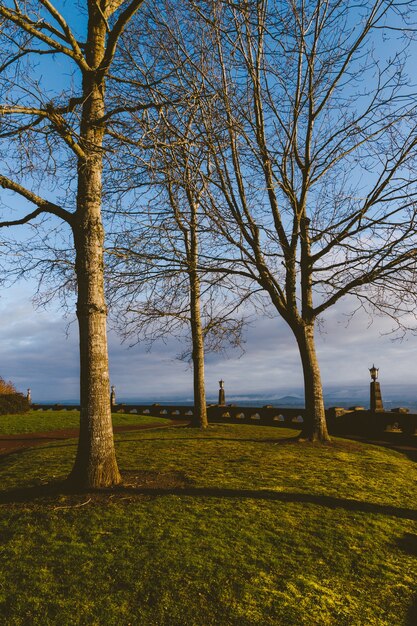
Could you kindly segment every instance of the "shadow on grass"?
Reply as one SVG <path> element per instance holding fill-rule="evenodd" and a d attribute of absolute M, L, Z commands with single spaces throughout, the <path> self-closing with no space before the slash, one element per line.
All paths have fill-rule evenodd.
<path fill-rule="evenodd" d="M 56 448 L 62 449 L 65 448 L 75 448 L 77 445 L 77 441 L 72 439 L 71 440 L 67 439 L 53 440 L 57 443 L 49 443 L 43 439 L 30 446 L 23 445 L 21 446 L 3 450 L 0 456 L 0 467 L 7 464 L 9 461 L 9 457 L 26 453 L 30 453 L 36 451 L 50 450 Z"/>
<path fill-rule="evenodd" d="M 400 433 L 387 432 L 379 434 L 378 438 L 370 436 L 369 437 L 350 434 L 337 434 L 347 440 L 356 441 L 380 447 L 391 449 L 401 453 L 413 462 L 417 462 L 417 436 L 405 436 Z"/>
<path fill-rule="evenodd" d="M 413 556 L 417 557 L 417 535 L 412 533 L 406 533 L 398 540 L 397 544 L 401 550 Z"/>
<path fill-rule="evenodd" d="M 165 437 L 154 437 L 140 438 L 141 442 L 168 442 L 188 441 L 198 441 L 205 445 L 208 442 L 213 441 L 226 442 L 263 443 L 267 443 L 280 445 L 285 444 L 296 444 L 301 445 L 298 436 L 287 437 L 283 438 L 248 438 L 230 437 L 226 436 L 222 437 L 216 437 L 210 436 L 204 437 L 204 433 L 200 433 L 200 436 L 192 437 L 176 437 L 172 439 Z M 136 441 L 135 437 L 136 433 L 135 433 L 128 439 L 121 439 L 120 436 L 116 439 L 118 443 L 130 443 Z M 319 444 L 323 446 L 328 444 Z"/>
<path fill-rule="evenodd" d="M 417 535 L 412 533 L 405 533 L 397 542 L 398 547 L 404 552 L 412 556 L 417 557 Z M 413 601 L 409 609 L 406 620 L 405 626 L 415 626 L 417 623 L 417 592 L 414 596 Z"/>
<path fill-rule="evenodd" d="M 417 593 L 414 597 L 414 598 L 413 602 L 407 614 L 405 625 L 406 626 L 415 626 L 417 623 Z"/>
<path fill-rule="evenodd" d="M 346 511 L 390 516 L 400 519 L 417 520 L 417 510 L 338 497 L 295 492 L 281 492 L 270 490 L 231 489 L 204 487 L 195 487 L 184 484 L 179 486 L 169 486 L 171 481 L 163 479 L 164 487 L 158 487 L 153 480 L 151 486 L 144 486 L 140 481 L 137 485 L 120 485 L 112 488 L 99 490 L 77 490 L 65 482 L 57 482 L 28 487 L 14 489 L 0 492 L 0 504 L 50 504 L 51 500 L 63 495 L 69 496 L 72 501 L 90 496 L 90 501 L 102 503 L 110 499 L 110 495 L 113 503 L 119 498 L 132 500 L 138 497 L 155 497 L 170 496 L 242 500 L 251 499 L 284 503 L 309 504 L 335 510 L 340 509 Z M 174 480 L 172 484 L 177 485 L 182 481 Z M 413 549 L 416 550 L 416 542 L 414 538 Z"/>

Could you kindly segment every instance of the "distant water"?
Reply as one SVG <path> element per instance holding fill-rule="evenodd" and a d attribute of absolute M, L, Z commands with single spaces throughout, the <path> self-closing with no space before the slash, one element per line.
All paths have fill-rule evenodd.
<path fill-rule="evenodd" d="M 226 404 L 234 404 L 240 406 L 256 406 L 261 407 L 267 405 L 300 408 L 304 406 L 304 398 L 301 390 L 282 395 L 228 394 L 226 388 Z M 369 409 L 369 392 L 366 386 L 359 389 L 352 386 L 332 389 L 324 393 L 326 407 L 337 406 L 348 408 L 354 406 L 362 406 Z M 398 407 L 406 407 L 412 412 L 417 412 L 417 386 L 408 386 L 381 385 L 382 395 L 384 407 L 388 410 Z M 171 398 L 154 396 L 150 397 L 125 397 L 120 394 L 117 398 L 117 403 L 134 404 L 150 404 L 157 403 L 163 405 L 183 405 L 190 406 L 194 403 L 191 396 L 178 396 Z M 33 398 L 33 402 L 41 404 L 79 404 L 79 399 L 52 399 L 44 400 Z M 209 395 L 207 399 L 207 404 L 216 404 L 218 400 L 216 396 Z"/>

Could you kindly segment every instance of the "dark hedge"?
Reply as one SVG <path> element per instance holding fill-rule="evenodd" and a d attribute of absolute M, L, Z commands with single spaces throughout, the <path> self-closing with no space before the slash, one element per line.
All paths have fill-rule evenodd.
<path fill-rule="evenodd" d="M 23 394 L 19 393 L 14 393 L 10 394 L 0 394 L 0 415 L 8 414 L 12 414 L 25 413 L 29 411 L 30 407 L 29 403 L 27 399 Z"/>

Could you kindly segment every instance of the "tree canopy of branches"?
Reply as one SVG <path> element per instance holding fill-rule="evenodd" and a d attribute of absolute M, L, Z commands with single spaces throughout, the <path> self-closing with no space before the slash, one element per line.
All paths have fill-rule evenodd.
<path fill-rule="evenodd" d="M 189 53 L 184 42 L 184 7 L 173 8 L 174 16 L 161 12 L 159 18 L 164 30 L 165 62 L 169 67 L 169 49 L 181 50 L 186 61 L 174 68 L 191 94 L 198 91 L 200 135 L 204 140 L 208 169 L 204 204 L 213 229 L 223 238 L 223 254 L 217 249 L 218 271 L 234 274 L 257 284 L 268 296 L 273 307 L 291 328 L 299 349 L 304 374 L 306 414 L 303 436 L 313 440 L 328 440 L 315 336 L 316 320 L 348 293 L 399 321 L 402 314 L 415 310 L 415 291 L 408 288 L 414 282 L 416 267 L 416 190 L 415 177 L 417 126 L 415 99 L 406 74 L 407 41 L 403 36 L 415 14 L 415 3 L 380 0 L 363 0 L 353 3 L 340 0 L 221 2 L 193 2 L 190 24 L 198 23 L 205 34 L 200 40 L 205 54 Z M 210 269 L 200 260 L 200 271 Z"/>
<path fill-rule="evenodd" d="M 178 171 L 171 159 L 176 148 L 166 143 L 162 153 L 157 159 L 158 171 L 152 166 L 149 171 L 150 178 L 160 178 L 152 192 L 148 189 L 146 206 L 134 216 L 128 214 L 124 232 L 117 237 L 108 265 L 110 277 L 108 285 L 112 306 L 116 311 L 119 330 L 124 337 L 147 341 L 150 347 L 155 340 L 168 336 L 182 337 L 186 341 L 179 358 L 191 360 L 193 369 L 194 407 L 193 423 L 202 428 L 207 427 L 204 363 L 205 349 L 222 350 L 225 344 L 240 345 L 243 321 L 236 313 L 240 303 L 236 300 L 234 285 L 228 285 L 233 299 L 227 297 L 227 281 L 211 272 L 200 273 L 198 269 L 199 257 L 202 253 L 200 234 L 204 240 L 204 246 L 209 246 L 210 232 L 204 232 L 204 224 L 207 220 L 201 210 L 200 203 L 205 184 L 198 180 L 199 168 L 194 169 L 187 154 L 187 164 L 182 163 Z"/>
<path fill-rule="evenodd" d="M 123 56 L 123 83 L 113 86 L 112 95 L 116 101 L 143 99 L 143 83 L 147 79 L 146 96 L 153 104 L 145 117 L 130 110 L 113 134 L 119 155 L 120 169 L 114 168 L 112 173 L 117 197 L 123 192 L 123 200 L 115 213 L 125 216 L 122 223 L 116 217 L 120 233 L 116 238 L 109 261 L 109 292 L 121 335 L 151 344 L 157 339 L 169 335 L 185 338 L 186 347 L 179 358 L 191 356 L 194 384 L 194 422 L 204 429 L 207 425 L 204 372 L 204 350 L 221 350 L 227 345 L 240 346 L 243 319 L 239 314 L 241 303 L 248 298 L 247 290 L 239 291 L 238 286 L 225 274 L 216 272 L 216 235 L 203 208 L 207 182 L 207 155 L 199 117 L 199 88 L 192 92 L 185 90 L 180 68 L 186 60 L 178 47 L 167 49 L 157 10 L 149 6 L 145 11 L 146 19 L 129 32 L 129 43 Z M 180 19 L 187 50 L 203 55 L 199 29 Z M 160 108 L 159 103 L 168 100 L 172 103 L 168 110 Z M 205 270 L 199 272 L 200 258 L 204 258 Z M 144 58 L 143 63 L 138 64 L 137 58 Z"/>

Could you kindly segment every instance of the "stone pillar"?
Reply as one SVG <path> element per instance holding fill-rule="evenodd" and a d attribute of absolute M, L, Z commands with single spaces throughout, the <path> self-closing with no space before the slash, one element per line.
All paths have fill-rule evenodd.
<path fill-rule="evenodd" d="M 110 403 L 111 407 L 114 407 L 116 404 L 116 399 L 115 386 L 111 386 Z"/>
<path fill-rule="evenodd" d="M 225 397 L 224 382 L 225 381 L 221 380 L 219 382 L 219 395 L 218 404 L 222 406 L 225 405 Z"/>
<path fill-rule="evenodd" d="M 28 403 L 31 404 L 31 390 L 29 387 L 27 390 L 27 397 L 26 395 Z"/>
<path fill-rule="evenodd" d="M 370 408 L 371 412 L 383 412 L 384 410 L 380 386 L 380 383 L 373 379 L 370 385 Z"/>

